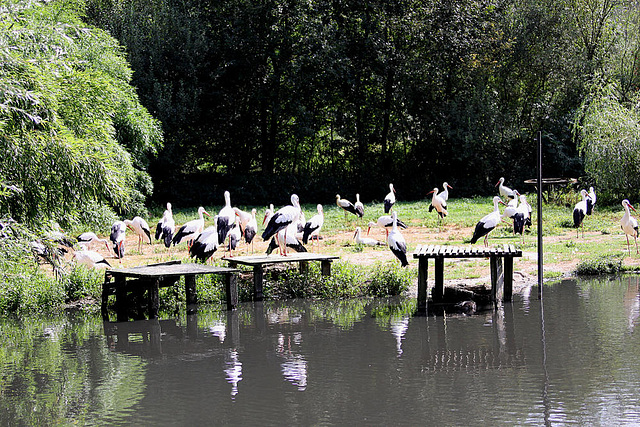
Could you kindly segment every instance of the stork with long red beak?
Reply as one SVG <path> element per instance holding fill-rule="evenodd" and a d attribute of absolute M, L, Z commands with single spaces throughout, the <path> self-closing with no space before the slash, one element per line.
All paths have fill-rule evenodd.
<path fill-rule="evenodd" d="M 621 227 L 625 234 L 626 235 L 629 254 L 630 252 L 629 235 L 633 236 L 636 246 L 636 254 L 639 254 L 638 247 L 637 238 L 639 233 L 638 224 L 637 220 L 630 215 L 630 208 L 635 212 L 635 208 L 630 204 L 629 200 L 626 199 L 622 201 L 622 205 L 625 209 L 625 213 L 621 220 Z"/>

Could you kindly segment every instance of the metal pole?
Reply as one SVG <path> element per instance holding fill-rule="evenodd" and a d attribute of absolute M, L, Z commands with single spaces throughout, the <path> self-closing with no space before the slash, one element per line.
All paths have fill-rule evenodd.
<path fill-rule="evenodd" d="M 543 237 L 542 214 L 542 138 L 541 131 L 539 131 L 538 152 L 538 177 L 537 196 L 538 228 L 537 226 L 538 234 L 538 241 L 537 245 L 538 251 L 538 298 L 542 300 L 543 276 Z"/>

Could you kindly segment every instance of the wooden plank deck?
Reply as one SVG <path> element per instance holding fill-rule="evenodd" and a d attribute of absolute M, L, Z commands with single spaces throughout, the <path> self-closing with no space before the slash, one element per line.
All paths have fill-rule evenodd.
<path fill-rule="evenodd" d="M 235 308 L 238 302 L 237 281 L 238 270 L 234 268 L 209 266 L 197 264 L 183 264 L 179 261 L 173 261 L 165 263 L 154 264 L 122 269 L 114 269 L 105 271 L 105 279 L 102 292 L 102 315 L 104 320 L 108 318 L 107 304 L 110 295 L 116 295 L 116 308 L 118 321 L 128 321 L 128 303 L 129 293 L 137 293 L 148 292 L 147 299 L 149 307 L 149 319 L 157 318 L 159 306 L 159 288 L 173 286 L 181 276 L 185 276 L 185 286 L 187 305 L 191 305 L 197 303 L 197 297 L 195 279 L 197 275 L 212 274 L 221 274 L 225 276 L 225 287 L 227 299 L 227 308 L 230 310 Z"/>
<path fill-rule="evenodd" d="M 428 245 L 418 245 L 414 251 L 413 258 L 419 260 L 418 273 L 418 305 L 417 309 L 418 313 L 426 313 L 427 303 L 428 260 L 433 257 L 435 265 L 434 278 L 435 284 L 432 290 L 432 301 L 437 302 L 442 301 L 444 293 L 444 258 L 490 258 L 491 280 L 492 287 L 491 291 L 492 299 L 496 301 L 498 288 L 503 287 L 503 301 L 510 301 L 512 297 L 513 273 L 513 257 L 522 257 L 522 251 L 509 244 L 496 247 L 485 247 L 437 245 Z"/>
<path fill-rule="evenodd" d="M 253 267 L 254 292 L 254 297 L 256 301 L 263 301 L 264 266 L 273 264 L 298 262 L 301 273 L 305 273 L 308 269 L 308 262 L 315 261 L 321 262 L 321 272 L 323 276 L 330 276 L 331 272 L 331 262 L 340 256 L 311 253 L 307 252 L 305 253 L 294 253 L 286 256 L 276 255 L 263 255 L 243 256 L 223 258 L 232 268 L 238 265 L 245 265 Z"/>

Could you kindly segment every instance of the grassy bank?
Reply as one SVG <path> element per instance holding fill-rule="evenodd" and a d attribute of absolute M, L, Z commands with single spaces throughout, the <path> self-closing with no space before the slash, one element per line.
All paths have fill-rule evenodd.
<path fill-rule="evenodd" d="M 365 218 L 359 221 L 352 215 L 345 217 L 344 212 L 333 204 L 324 205 L 325 221 L 322 233 L 322 251 L 340 255 L 341 261 L 334 263 L 332 277 L 324 278 L 313 267 L 308 276 L 303 277 L 294 269 L 274 270 L 266 276 L 265 293 L 266 298 L 348 298 L 358 296 L 398 295 L 404 292 L 415 282 L 417 265 L 413 262 L 403 270 L 385 245 L 377 248 L 357 246 L 352 239 L 354 228 L 359 225 L 366 234 L 367 221 L 374 221 L 383 213 L 381 202 L 365 204 Z M 636 270 L 639 264 L 633 248 L 631 257 L 626 253 L 626 240 L 619 225 L 623 207 L 599 207 L 584 223 L 585 237 L 576 237 L 576 231 L 572 226 L 571 212 L 575 199 L 568 197 L 560 204 L 544 205 L 545 278 L 558 278 L 569 271 L 591 274 Z M 55 277 L 48 266 L 38 266 L 31 255 L 28 241 L 36 237 L 15 224 L 16 232 L 0 240 L 2 270 L 0 294 L 0 312 L 13 312 L 56 309 L 75 301 L 99 301 L 104 272 L 90 270 L 66 261 L 61 264 L 64 272 L 59 279 Z M 404 232 L 410 253 L 419 244 L 468 245 L 476 222 L 493 208 L 489 198 L 449 199 L 449 215 L 440 225 L 435 212 L 428 213 L 429 199 L 411 203 L 398 202 L 395 207 L 399 217 L 410 226 Z M 131 266 L 177 259 L 189 262 L 184 245 L 170 252 L 161 244 L 146 245 L 138 252 L 135 237 L 129 235 L 128 250 L 121 266 Z M 526 253 L 536 254 L 537 224 L 525 235 L 524 243 L 512 233 L 510 225 L 504 223 L 491 233 L 489 240 L 491 245 L 507 243 L 514 244 Z M 447 266 L 446 279 L 479 279 L 488 272 L 488 260 L 462 260 Z M 222 286 L 214 279 L 204 279 L 197 284 L 200 301 L 215 303 L 223 301 Z M 180 224 L 196 217 L 196 209 L 174 209 L 175 223 Z M 240 281 L 240 300 L 250 300 L 252 289 L 250 275 Z M 182 301 L 185 297 L 171 289 L 163 293 L 163 300 L 167 305 Z M 535 262 L 524 257 L 516 261 L 515 270 L 526 273 Z M 307 219 L 316 213 L 316 204 L 306 204 L 301 207 Z M 214 263 L 226 265 L 221 259 L 225 254 L 218 250 Z M 373 229 L 371 236 L 384 240 L 381 229 Z M 157 211 L 148 221 L 153 228 L 161 212 Z M 223 206 L 204 206 L 213 215 Z M 256 253 L 263 253 L 265 242 L 257 242 Z M 97 233 L 106 236 L 109 224 L 104 224 Z M 259 224 L 266 208 L 258 206 Z M 115 268 L 121 267 L 117 261 L 110 258 Z M 530 197 L 530 203 L 535 207 L 535 197 Z M 240 206 L 248 212 L 253 206 Z M 88 230 L 74 230 L 71 235 Z"/>

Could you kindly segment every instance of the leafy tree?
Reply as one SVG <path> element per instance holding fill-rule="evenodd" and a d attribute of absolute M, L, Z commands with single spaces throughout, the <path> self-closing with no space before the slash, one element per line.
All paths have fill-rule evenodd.
<path fill-rule="evenodd" d="M 145 198 L 151 191 L 151 181 L 145 170 L 149 158 L 162 144 L 161 127 L 140 104 L 134 89 L 129 84 L 132 73 L 117 42 L 104 31 L 88 27 L 77 18 L 81 5 L 73 1 L 64 1 L 41 4 L 16 0 L 0 11 L 0 160 L 1 180 L 7 188 L 15 189 L 9 197 L 0 197 L 0 209 L 9 213 L 16 219 L 34 224 L 44 219 L 55 219 L 62 222 L 81 221 L 97 203 L 127 213 L 142 211 Z"/>

